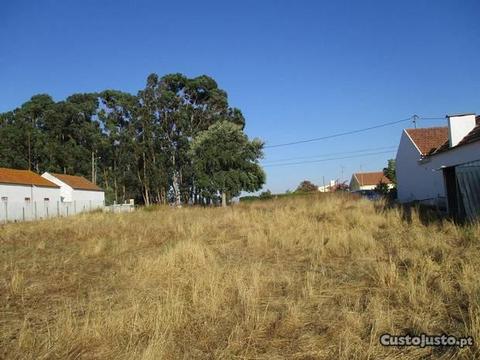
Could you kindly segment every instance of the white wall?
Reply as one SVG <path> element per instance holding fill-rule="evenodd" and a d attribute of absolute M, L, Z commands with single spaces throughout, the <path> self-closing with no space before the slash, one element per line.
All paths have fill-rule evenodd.
<path fill-rule="evenodd" d="M 73 190 L 72 196 L 73 202 L 77 204 L 86 210 L 89 209 L 94 209 L 99 208 L 104 206 L 104 202 L 105 198 L 103 191 L 97 191 L 77 190 Z"/>
<path fill-rule="evenodd" d="M 353 174 L 349 185 L 351 193 L 352 192 L 359 191 L 360 189 L 359 184 L 355 176 Z"/>
<path fill-rule="evenodd" d="M 18 221 L 36 219 L 41 219 L 55 216 L 58 211 L 60 200 L 60 189 L 56 188 L 40 187 L 28 185 L 20 185 L 0 184 L 0 224 L 7 221 Z M 7 201 L 2 201 L 1 197 L 8 197 Z M 25 198 L 31 198 L 27 202 Z"/>
<path fill-rule="evenodd" d="M 0 184 L 0 198 L 4 197 L 8 197 L 8 201 L 15 202 L 24 202 L 25 198 L 29 198 L 33 201 L 33 186 L 21 185 Z"/>
<path fill-rule="evenodd" d="M 41 175 L 43 177 L 57 185 L 60 186 L 60 195 L 63 199 L 64 202 L 72 202 L 73 200 L 73 188 L 59 179 L 47 172 L 45 172 L 45 173 Z"/>
<path fill-rule="evenodd" d="M 373 190 L 375 189 L 377 185 L 363 185 L 359 187 L 359 190 Z"/>
<path fill-rule="evenodd" d="M 433 199 L 445 196 L 444 181 L 442 171 L 435 171 L 435 167 L 427 163 L 420 163 L 421 154 L 404 129 L 402 133 L 399 147 L 397 152 L 396 163 L 397 190 L 398 194 L 398 201 L 402 203 L 414 201 L 419 201 Z"/>
<path fill-rule="evenodd" d="M 60 189 L 58 188 L 40 187 L 28 185 L 20 185 L 0 184 L 0 198 L 6 196 L 9 202 L 21 203 L 25 203 L 25 198 L 30 198 L 30 201 L 44 201 L 45 198 L 47 198 L 51 201 L 55 202 L 60 200 Z"/>
<path fill-rule="evenodd" d="M 60 189 L 58 188 L 53 188 L 41 187 L 33 186 L 33 199 L 31 200 L 38 201 L 44 201 L 45 199 L 49 199 L 48 201 L 55 203 L 60 200 Z"/>
<path fill-rule="evenodd" d="M 72 202 L 61 202 L 61 188 L 55 188 L 39 187 L 27 185 L 18 185 L 0 184 L 0 223 L 15 221 L 39 220 L 59 216 L 67 216 L 102 208 L 104 207 L 104 192 L 100 191 L 90 191 L 76 190 L 72 191 Z M 2 201 L 1 197 L 8 197 L 8 201 Z M 25 201 L 25 198 L 30 198 L 30 201 Z"/>
<path fill-rule="evenodd" d="M 447 167 L 454 166 L 469 162 L 480 160 L 480 141 L 465 145 L 437 154 L 428 158 L 428 162 L 425 162 L 424 166 L 427 166 L 432 169 L 439 169 L 442 167 Z"/>
<path fill-rule="evenodd" d="M 448 119 L 449 139 L 449 143 L 450 147 L 456 146 L 476 125 L 476 118 L 475 114 L 465 114 L 463 115 L 453 116 L 449 116 Z"/>

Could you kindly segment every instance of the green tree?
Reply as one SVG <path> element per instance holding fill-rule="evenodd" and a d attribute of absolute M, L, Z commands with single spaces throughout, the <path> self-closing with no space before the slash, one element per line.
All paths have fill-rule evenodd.
<path fill-rule="evenodd" d="M 296 192 L 302 192 L 306 193 L 310 192 L 314 192 L 318 191 L 318 186 L 307 180 L 303 180 L 299 185 L 296 190 Z"/>
<path fill-rule="evenodd" d="M 241 191 L 258 191 L 265 182 L 265 174 L 258 163 L 259 159 L 263 156 L 263 143 L 257 139 L 250 141 L 243 132 L 240 126 L 227 121 L 222 121 L 212 125 L 206 130 L 200 133 L 193 141 L 190 153 L 197 184 L 203 196 L 209 198 L 221 196 L 222 200 L 222 206 L 226 206 L 227 199 L 239 195 Z"/>
<path fill-rule="evenodd" d="M 390 159 L 389 161 L 388 159 L 388 164 L 386 168 L 383 169 L 383 172 L 386 177 L 394 184 L 396 184 L 396 163 L 395 159 Z"/>
<path fill-rule="evenodd" d="M 376 186 L 374 190 L 378 193 L 382 195 L 383 196 L 387 196 L 390 190 L 388 184 L 384 183 L 385 182 L 380 181 Z"/>
<path fill-rule="evenodd" d="M 189 78 L 181 74 L 171 74 L 161 77 L 152 73 L 147 79 L 145 87 L 135 95 L 109 89 L 99 93 L 76 93 L 61 101 L 56 102 L 47 94 L 35 95 L 20 107 L 0 115 L 0 166 L 24 169 L 31 169 L 40 173 L 44 171 L 67 173 L 87 177 L 105 189 L 108 201 L 123 201 L 132 197 L 144 204 L 173 202 L 177 204 L 202 201 L 212 188 L 197 178 L 191 151 L 192 141 L 216 123 L 225 122 L 237 125 L 241 133 L 246 122 L 240 110 L 229 106 L 227 93 L 219 87 L 215 80 L 205 75 L 193 78 Z"/>

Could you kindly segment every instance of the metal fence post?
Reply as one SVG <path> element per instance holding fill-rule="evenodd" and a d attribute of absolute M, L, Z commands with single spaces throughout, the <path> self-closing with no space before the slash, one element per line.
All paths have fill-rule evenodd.
<path fill-rule="evenodd" d="M 22 218 L 24 222 L 25 220 L 25 207 L 22 207 Z"/>
<path fill-rule="evenodd" d="M 61 216 L 60 215 L 59 205 L 59 201 L 57 201 L 57 217 Z"/>
<path fill-rule="evenodd" d="M 37 220 L 37 203 L 35 200 L 34 205 L 34 210 L 35 220 Z"/>
<path fill-rule="evenodd" d="M 8 201 L 5 201 L 5 225 L 8 221 Z"/>
<path fill-rule="evenodd" d="M 74 214 L 76 214 L 77 213 L 76 208 L 76 200 L 74 200 Z"/>

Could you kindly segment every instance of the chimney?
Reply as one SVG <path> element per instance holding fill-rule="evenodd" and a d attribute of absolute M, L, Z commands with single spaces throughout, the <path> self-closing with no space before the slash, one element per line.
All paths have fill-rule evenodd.
<path fill-rule="evenodd" d="M 475 114 L 461 114 L 457 115 L 447 115 L 448 120 L 449 142 L 449 147 L 453 147 L 457 145 L 476 125 L 476 121 Z"/>

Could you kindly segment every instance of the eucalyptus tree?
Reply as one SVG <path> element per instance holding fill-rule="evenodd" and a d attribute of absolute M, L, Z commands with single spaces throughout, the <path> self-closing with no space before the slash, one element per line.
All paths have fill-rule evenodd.
<path fill-rule="evenodd" d="M 250 141 L 240 126 L 228 121 L 221 121 L 214 124 L 197 136 L 193 142 L 190 153 L 192 160 L 197 183 L 201 190 L 202 196 L 209 198 L 222 197 L 222 206 L 226 206 L 227 199 L 239 195 L 242 190 L 251 192 L 259 190 L 265 182 L 265 174 L 258 162 L 263 157 L 263 143 L 257 139 Z"/>
<path fill-rule="evenodd" d="M 233 123 L 241 134 L 246 121 L 240 110 L 229 106 L 227 93 L 219 87 L 215 80 L 205 75 L 193 78 L 189 78 L 181 74 L 171 74 L 161 77 L 152 73 L 147 79 L 145 87 L 135 95 L 115 90 L 107 90 L 97 93 L 73 94 L 64 100 L 56 102 L 47 94 L 35 95 L 20 107 L 0 115 L 0 166 L 29 169 L 39 172 L 48 171 L 81 175 L 89 178 L 104 188 L 108 199 L 119 201 L 134 198 L 146 204 L 173 202 L 178 205 L 197 201 L 211 190 L 199 176 L 193 165 L 191 147 L 196 138 L 216 123 Z"/>

